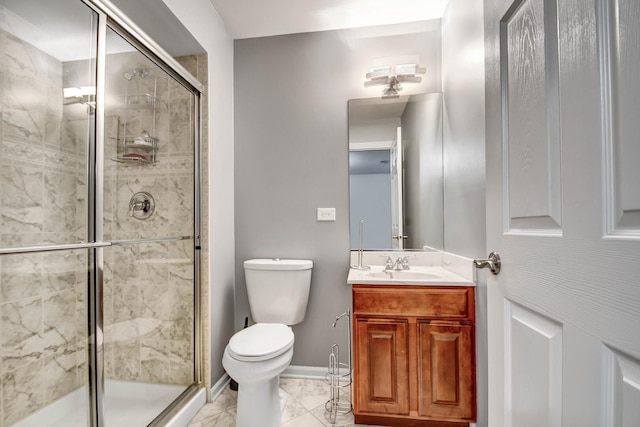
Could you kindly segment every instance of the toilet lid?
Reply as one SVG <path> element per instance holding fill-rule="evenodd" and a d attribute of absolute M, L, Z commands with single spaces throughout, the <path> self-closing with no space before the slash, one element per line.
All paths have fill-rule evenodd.
<path fill-rule="evenodd" d="M 258 323 L 236 333 L 231 338 L 228 345 L 228 349 L 231 356 L 239 360 L 249 360 L 256 361 L 265 360 L 279 355 L 287 351 L 293 345 L 294 339 L 294 335 L 291 328 L 285 324 L 267 323 Z"/>

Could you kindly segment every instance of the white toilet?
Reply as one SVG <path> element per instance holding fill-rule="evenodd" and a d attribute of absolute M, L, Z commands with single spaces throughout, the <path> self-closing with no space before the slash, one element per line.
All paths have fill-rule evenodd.
<path fill-rule="evenodd" d="M 226 372 L 239 384 L 238 393 L 236 427 L 274 427 L 279 425 L 284 404 L 279 391 L 279 376 L 290 364 L 293 354 L 294 334 L 289 326 L 302 322 L 305 316 L 310 288 L 311 271 L 314 264 L 309 260 L 282 260 L 277 258 L 248 260 L 244 262 L 245 278 L 252 319 L 257 323 L 234 334 L 225 349 L 222 362 Z"/>

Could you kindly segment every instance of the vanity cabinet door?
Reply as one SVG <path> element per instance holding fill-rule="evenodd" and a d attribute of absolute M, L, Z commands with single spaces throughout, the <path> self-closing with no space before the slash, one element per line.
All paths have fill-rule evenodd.
<path fill-rule="evenodd" d="M 475 387 L 474 332 L 472 324 L 453 323 L 447 324 L 418 320 L 417 342 L 419 379 L 418 384 L 418 415 L 436 419 L 475 420 Z"/>
<path fill-rule="evenodd" d="M 354 406 L 361 413 L 371 413 L 404 415 L 409 414 L 409 373 L 408 350 L 408 323 L 406 319 L 391 319 L 369 318 L 356 316 L 354 320 L 355 326 L 355 333 L 354 338 L 356 351 L 354 357 L 355 372 L 354 395 Z"/>

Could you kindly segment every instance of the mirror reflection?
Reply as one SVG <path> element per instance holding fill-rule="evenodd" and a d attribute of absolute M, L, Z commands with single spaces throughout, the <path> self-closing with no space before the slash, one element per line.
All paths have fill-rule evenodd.
<path fill-rule="evenodd" d="M 411 249 L 424 250 L 444 248 L 443 225 L 442 93 L 408 95 L 392 98 L 373 98 L 349 100 L 350 222 L 352 251 L 360 248 L 360 221 L 363 220 L 362 248 L 368 250 Z"/>

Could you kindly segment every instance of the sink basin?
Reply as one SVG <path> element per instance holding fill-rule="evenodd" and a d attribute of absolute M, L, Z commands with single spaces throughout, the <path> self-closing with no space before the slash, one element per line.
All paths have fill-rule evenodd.
<path fill-rule="evenodd" d="M 380 279 L 401 280 L 430 280 L 437 279 L 441 277 L 441 275 L 428 272 L 407 270 L 393 270 L 389 271 L 382 271 L 370 272 L 365 275 L 372 278 Z"/>

